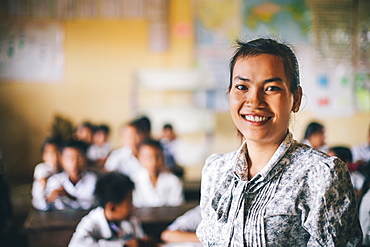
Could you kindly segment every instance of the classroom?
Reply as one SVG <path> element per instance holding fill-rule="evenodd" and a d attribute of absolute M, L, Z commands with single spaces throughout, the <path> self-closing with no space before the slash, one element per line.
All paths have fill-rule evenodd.
<path fill-rule="evenodd" d="M 292 116 L 289 122 L 289 130 L 297 141 L 303 141 L 306 127 L 312 122 L 317 122 L 325 126 L 325 143 L 326 147 L 343 146 L 351 148 L 369 141 L 370 123 L 370 2 L 366 0 L 290 0 L 284 1 L 234 0 L 60 0 L 34 1 L 30 0 L 1 0 L 0 5 L 0 171 L 2 179 L 8 186 L 13 206 L 14 227 L 18 235 L 27 235 L 23 225 L 31 208 L 31 191 L 35 166 L 41 161 L 41 147 L 45 139 L 57 131 L 74 131 L 80 123 L 88 122 L 98 125 L 104 124 L 110 127 L 109 140 L 113 150 L 120 148 L 122 126 L 143 116 L 150 118 L 152 137 L 160 138 L 163 126 L 171 123 L 182 146 L 177 161 L 183 169 L 184 190 L 189 199 L 184 207 L 173 213 L 173 217 L 159 223 L 162 229 L 175 218 L 198 203 L 202 170 L 207 157 L 215 153 L 227 153 L 238 149 L 241 143 L 229 111 L 228 100 L 229 63 L 234 51 L 233 45 L 237 39 L 246 41 L 262 37 L 272 37 L 285 41 L 291 45 L 298 58 L 303 95 L 300 110 Z M 142 210 L 140 214 L 145 218 L 147 211 Z M 147 226 L 153 223 L 150 218 L 146 220 Z"/>

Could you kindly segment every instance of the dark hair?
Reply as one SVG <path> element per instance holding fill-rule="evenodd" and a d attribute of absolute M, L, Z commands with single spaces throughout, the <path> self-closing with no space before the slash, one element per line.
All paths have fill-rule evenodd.
<path fill-rule="evenodd" d="M 115 172 L 110 172 L 102 175 L 97 180 L 94 192 L 95 199 L 99 206 L 105 207 L 108 202 L 113 202 L 114 204 L 118 204 L 122 202 L 132 192 L 134 188 L 134 184 L 129 177 L 121 173 Z"/>
<path fill-rule="evenodd" d="M 86 153 L 88 146 L 85 142 L 77 140 L 72 140 L 66 143 L 66 144 L 62 146 L 61 151 L 62 151 L 66 148 L 73 148 L 78 150 L 85 155 L 86 155 Z"/>
<path fill-rule="evenodd" d="M 45 139 L 41 147 L 41 153 L 43 153 L 46 146 L 47 145 L 52 144 L 50 145 L 55 145 L 59 151 L 63 145 L 63 143 L 61 139 L 62 138 L 54 137 L 49 137 Z"/>
<path fill-rule="evenodd" d="M 163 129 L 168 129 L 173 130 L 173 128 L 172 124 L 168 123 L 166 123 L 165 125 L 164 123 Z"/>
<path fill-rule="evenodd" d="M 304 135 L 304 139 L 306 139 L 313 135 L 314 134 L 318 133 L 323 131 L 324 127 L 322 124 L 315 122 L 311 122 L 307 127 Z"/>
<path fill-rule="evenodd" d="M 241 58 L 257 56 L 263 54 L 267 54 L 274 55 L 282 59 L 284 66 L 285 73 L 286 77 L 290 80 L 290 88 L 291 92 L 295 92 L 300 84 L 299 73 L 299 68 L 297 59 L 291 48 L 287 45 L 282 43 L 275 41 L 277 40 L 260 38 L 260 39 L 253 40 L 246 43 L 240 41 L 236 41 L 236 50 L 234 55 L 231 59 L 229 64 L 230 74 L 230 78 L 229 91 L 231 90 L 233 78 L 233 71 L 236 61 Z"/>
<path fill-rule="evenodd" d="M 144 140 L 149 138 L 151 134 L 151 123 L 148 117 L 142 117 L 140 118 L 135 119 L 127 124 L 130 126 L 134 127 L 137 130 L 139 134 L 143 136 Z"/>
<path fill-rule="evenodd" d="M 145 140 L 139 144 L 139 149 L 143 146 L 149 146 L 159 150 L 159 151 L 163 152 L 163 147 L 160 142 L 154 139 L 149 139 Z"/>
<path fill-rule="evenodd" d="M 110 132 L 110 130 L 109 126 L 105 125 L 106 124 L 102 124 L 94 127 L 94 131 L 93 132 L 95 133 L 101 131 L 105 133 L 107 136 Z"/>
<path fill-rule="evenodd" d="M 352 154 L 351 150 L 347 147 L 341 146 L 336 146 L 329 149 L 329 150 L 335 153 L 335 157 L 336 156 L 344 162 L 347 163 L 352 163 Z"/>

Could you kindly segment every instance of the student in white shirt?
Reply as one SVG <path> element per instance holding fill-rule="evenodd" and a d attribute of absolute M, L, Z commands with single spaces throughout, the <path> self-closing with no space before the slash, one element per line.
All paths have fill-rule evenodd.
<path fill-rule="evenodd" d="M 138 157 L 140 163 L 145 169 L 138 170 L 132 177 L 135 184 L 135 189 L 133 195 L 133 202 L 136 207 L 150 207 L 173 206 L 178 206 L 184 202 L 182 181 L 172 173 L 165 171 L 164 166 L 164 159 L 163 150 L 159 142 L 151 139 L 150 139 L 140 144 L 139 148 Z"/>
<path fill-rule="evenodd" d="M 130 177 L 135 172 L 139 169 L 141 169 L 141 166 L 137 158 L 138 152 L 138 147 L 141 142 L 147 138 L 147 131 L 143 127 L 142 123 L 140 119 L 136 119 L 123 126 L 121 136 L 122 134 L 122 139 L 123 145 L 122 147 L 111 152 L 106 161 L 104 166 L 106 171 L 117 171 L 122 173 Z"/>
<path fill-rule="evenodd" d="M 365 163 L 369 161 L 370 159 L 370 124 L 369 126 L 368 133 L 367 142 L 357 145 L 353 146 L 351 151 L 352 151 L 353 156 L 353 160 L 354 162 Z"/>
<path fill-rule="evenodd" d="M 140 246 L 155 246 L 151 239 L 146 237 L 139 220 L 133 215 L 132 206 L 132 192 L 134 185 L 132 181 L 126 176 L 117 172 L 111 172 L 103 175 L 98 179 L 94 193 L 99 206 L 93 210 L 81 220 L 76 229 L 69 244 L 70 247 L 91 246 Z"/>
<path fill-rule="evenodd" d="M 89 146 L 87 152 L 87 156 L 90 161 L 95 165 L 99 167 L 103 166 L 108 156 L 112 150 L 112 148 L 108 140 L 110 130 L 108 126 L 103 124 L 98 126 L 94 127 L 93 131 L 92 140 L 92 145 Z"/>
<path fill-rule="evenodd" d="M 32 204 L 36 209 L 41 210 L 47 210 L 47 205 L 45 201 L 45 189 L 48 178 L 54 174 L 58 173 L 59 169 L 59 159 L 60 153 L 59 148 L 60 150 L 61 143 L 58 139 L 54 138 L 47 138 L 44 142 L 42 146 L 42 158 L 43 162 L 35 166 L 34 173 L 34 179 L 32 187 Z"/>
<path fill-rule="evenodd" d="M 162 240 L 167 243 L 172 243 L 195 242 L 200 242 L 196 235 L 196 230 L 201 221 L 200 205 L 196 206 L 196 207 L 189 210 L 184 214 L 179 217 L 162 232 L 161 237 Z"/>
<path fill-rule="evenodd" d="M 326 137 L 325 136 L 325 128 L 322 124 L 315 122 L 311 122 L 307 127 L 305 131 L 304 138 L 302 141 L 302 143 L 312 147 L 322 152 L 326 153 L 330 150 L 329 149 L 325 142 Z"/>
<path fill-rule="evenodd" d="M 97 177 L 94 173 L 86 171 L 87 158 L 86 157 L 86 144 L 80 141 L 72 141 L 63 147 L 61 154 L 61 164 L 64 171 L 54 175 L 49 178 L 46 187 L 46 201 L 49 207 L 61 210 L 68 208 L 89 210 L 92 206 L 94 201 L 93 193 Z"/>

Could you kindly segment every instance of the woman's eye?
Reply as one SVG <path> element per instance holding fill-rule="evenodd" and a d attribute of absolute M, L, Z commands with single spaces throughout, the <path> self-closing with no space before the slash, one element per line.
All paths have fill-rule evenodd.
<path fill-rule="evenodd" d="M 241 90 L 247 90 L 248 88 L 244 85 L 236 85 L 236 89 Z"/>
<path fill-rule="evenodd" d="M 266 88 L 266 91 L 278 91 L 282 89 L 276 86 L 270 86 Z"/>

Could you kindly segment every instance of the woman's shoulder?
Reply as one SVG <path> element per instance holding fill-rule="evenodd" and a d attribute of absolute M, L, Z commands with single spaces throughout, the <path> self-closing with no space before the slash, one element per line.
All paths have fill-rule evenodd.
<path fill-rule="evenodd" d="M 210 155 L 206 160 L 205 164 L 203 168 L 203 174 L 208 173 L 214 173 L 212 174 L 219 173 L 223 173 L 228 171 L 233 168 L 234 163 L 233 161 L 238 151 L 234 151 L 227 153 L 223 154 L 217 153 Z"/>
<path fill-rule="evenodd" d="M 322 172 L 324 171 L 331 172 L 337 168 L 346 169 L 346 164 L 336 157 L 329 155 L 316 149 L 304 144 L 296 142 L 295 147 L 288 155 L 290 155 L 293 163 L 309 168 L 310 170 Z"/>

